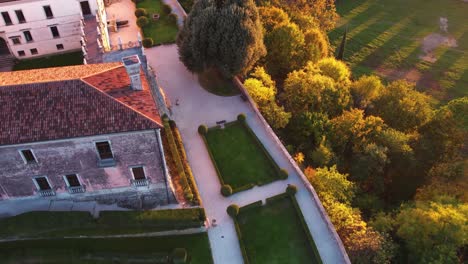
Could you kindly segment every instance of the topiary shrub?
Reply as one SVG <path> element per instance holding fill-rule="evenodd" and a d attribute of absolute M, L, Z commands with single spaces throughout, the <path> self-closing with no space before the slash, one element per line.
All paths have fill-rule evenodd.
<path fill-rule="evenodd" d="M 142 28 L 149 24 L 149 19 L 147 17 L 143 16 L 140 17 L 139 16 L 136 22 L 139 27 Z"/>
<path fill-rule="evenodd" d="M 287 179 L 289 174 L 287 170 L 283 168 L 280 170 L 280 178 L 283 179 Z"/>
<path fill-rule="evenodd" d="M 172 253 L 172 263 L 177 264 L 187 263 L 187 250 L 184 248 L 175 248 Z"/>
<path fill-rule="evenodd" d="M 221 190 L 221 194 L 226 197 L 231 195 L 232 193 L 232 187 L 229 185 L 226 184 L 222 186 Z"/>
<path fill-rule="evenodd" d="M 295 185 L 289 184 L 288 185 L 286 189 L 286 193 L 287 193 L 292 196 L 296 194 L 297 192 L 297 187 Z"/>
<path fill-rule="evenodd" d="M 177 15 L 176 15 L 172 13 L 168 15 L 168 19 L 170 22 L 171 23 L 172 23 L 176 24 L 177 22 Z"/>
<path fill-rule="evenodd" d="M 239 214 L 239 206 L 235 204 L 232 204 L 228 206 L 226 211 L 228 215 L 234 218 L 235 217 Z"/>
<path fill-rule="evenodd" d="M 208 127 L 205 125 L 200 125 L 198 128 L 198 132 L 202 135 L 206 135 L 208 131 Z"/>
<path fill-rule="evenodd" d="M 172 10 L 170 6 L 165 4 L 163 4 L 162 7 L 162 12 L 165 14 L 170 14 Z"/>
<path fill-rule="evenodd" d="M 154 42 L 152 38 L 144 38 L 142 41 L 142 43 L 145 48 L 149 48 L 153 46 Z"/>
<path fill-rule="evenodd" d="M 243 113 L 242 113 L 237 116 L 237 120 L 241 122 L 245 122 L 246 118 L 246 115 Z"/>
<path fill-rule="evenodd" d="M 147 16 L 148 14 L 146 10 L 147 9 L 141 8 L 137 8 L 134 13 L 137 18 L 144 16 Z"/>

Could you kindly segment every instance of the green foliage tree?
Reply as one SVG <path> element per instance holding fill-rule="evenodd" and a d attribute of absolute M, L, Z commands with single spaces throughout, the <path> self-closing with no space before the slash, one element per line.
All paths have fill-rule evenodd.
<path fill-rule="evenodd" d="M 190 71 L 199 73 L 208 70 L 216 70 L 225 77 L 229 78 L 239 74 L 244 74 L 249 71 L 258 60 L 266 54 L 263 38 L 262 27 L 259 18 L 258 11 L 253 0 L 247 0 L 243 1 L 237 0 L 214 1 L 210 0 L 201 0 L 195 2 L 192 10 L 188 16 L 181 31 L 178 33 L 177 42 L 180 59 Z"/>
<path fill-rule="evenodd" d="M 384 88 L 379 77 L 373 75 L 371 76 L 363 76 L 358 79 L 352 83 L 350 87 L 351 89 L 351 93 L 353 97 L 354 101 L 354 106 L 361 109 L 366 109 L 372 101 L 378 97 Z"/>
<path fill-rule="evenodd" d="M 292 117 L 290 122 L 286 128 L 286 136 L 287 140 L 295 145 L 301 151 L 308 151 L 311 149 L 315 149 L 319 144 L 324 136 L 326 137 L 331 125 L 327 115 L 322 113 L 316 112 L 302 112 Z"/>
<path fill-rule="evenodd" d="M 346 44 L 347 36 L 347 32 L 348 28 L 346 27 L 342 38 L 336 59 L 343 61 L 344 61 L 344 55 Z"/>
<path fill-rule="evenodd" d="M 326 200 L 335 200 L 342 203 L 346 204 L 350 204 L 355 194 L 355 187 L 354 183 L 348 180 L 348 174 L 342 174 L 337 170 L 336 166 L 333 166 L 329 168 L 325 167 L 316 169 L 318 170 L 313 171 L 309 168 L 307 171 L 306 175 L 316 191 L 320 194 L 320 197 Z"/>

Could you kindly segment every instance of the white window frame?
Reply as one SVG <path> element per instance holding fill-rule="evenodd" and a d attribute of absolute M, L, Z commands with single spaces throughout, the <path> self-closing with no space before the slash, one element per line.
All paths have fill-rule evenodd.
<path fill-rule="evenodd" d="M 32 179 L 35 186 L 37 190 L 37 191 L 41 191 L 39 184 L 36 181 L 37 178 L 45 178 L 51 188 L 50 190 L 53 190 L 54 188 L 54 187 L 51 183 L 47 176 L 34 176 Z"/>
<path fill-rule="evenodd" d="M 76 175 L 77 178 L 80 185 L 80 186 L 84 186 L 83 183 L 83 182 L 79 174 L 75 173 L 70 173 L 63 175 L 63 178 L 65 182 L 67 187 L 70 187 L 70 185 L 66 176 L 68 175 L 72 175 L 72 174 Z"/>
<path fill-rule="evenodd" d="M 143 168 L 143 172 L 144 172 L 145 179 L 148 179 L 147 172 L 146 173 L 146 169 L 145 167 L 147 166 L 141 165 L 133 165 L 135 166 L 130 166 L 129 169 L 132 176 L 133 180 L 138 180 L 135 177 L 134 173 L 133 172 L 133 168 L 141 168 L 139 167 Z"/>
<path fill-rule="evenodd" d="M 96 144 L 99 143 L 103 142 L 107 142 L 109 144 L 111 151 L 112 155 L 112 159 L 115 160 L 115 153 L 114 153 L 112 145 L 110 140 L 97 140 L 93 141 L 94 148 L 97 155 L 99 159 L 100 160 L 104 160 L 102 159 L 101 159 L 100 154 L 99 152 Z M 106 160 L 111 160 L 109 159 L 103 159 Z"/>
<path fill-rule="evenodd" d="M 30 164 L 39 163 L 38 159 L 37 158 L 37 157 L 32 149 L 28 148 L 24 148 L 22 149 L 18 149 L 18 151 L 25 165 L 26 164 Z M 28 163 L 26 159 L 23 154 L 23 150 L 24 151 L 27 150 L 31 151 L 32 154 L 35 160 L 35 162 Z"/>

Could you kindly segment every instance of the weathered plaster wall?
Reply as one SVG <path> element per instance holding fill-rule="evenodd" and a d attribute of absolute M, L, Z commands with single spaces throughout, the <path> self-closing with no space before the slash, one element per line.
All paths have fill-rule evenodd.
<path fill-rule="evenodd" d="M 0 146 L 0 199 L 36 195 L 36 188 L 32 180 L 33 176 L 47 176 L 57 194 L 67 192 L 63 175 L 73 173 L 78 174 L 86 188 L 87 193 L 107 189 L 132 186 L 129 180 L 133 178 L 129 167 L 139 165 L 145 166 L 146 177 L 150 179 L 152 186 L 165 191 L 166 186 L 162 166 L 161 157 L 155 130 L 136 132 L 88 137 L 10 146 Z M 98 168 L 98 156 L 95 146 L 95 141 L 110 141 L 116 163 L 116 167 Z M 38 162 L 37 164 L 24 164 L 18 149 L 32 149 Z"/>

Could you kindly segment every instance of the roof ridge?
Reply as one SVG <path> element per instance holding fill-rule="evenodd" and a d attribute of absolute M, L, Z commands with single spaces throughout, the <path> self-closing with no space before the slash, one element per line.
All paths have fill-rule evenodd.
<path fill-rule="evenodd" d="M 86 78 L 100 74 L 104 73 L 105 72 L 110 71 L 121 67 L 125 67 L 124 66 L 122 63 L 118 62 L 111 62 L 109 63 L 100 63 L 103 64 L 108 64 L 119 63 L 119 65 L 114 66 L 114 67 L 103 70 L 102 71 L 91 74 L 84 76 L 79 77 L 78 79 L 80 79 L 84 81 L 83 79 Z"/>
<path fill-rule="evenodd" d="M 123 106 L 128 110 L 135 112 L 145 118 L 161 127 L 163 126 L 161 123 L 156 120 L 153 119 L 141 112 L 118 100 L 105 92 L 93 85 L 87 81 L 83 80 L 85 79 L 79 79 L 88 86 L 93 88 L 93 89 L 97 91 L 101 94 L 109 98 Z M 152 98 L 153 100 L 155 99 L 153 98 Z"/>

